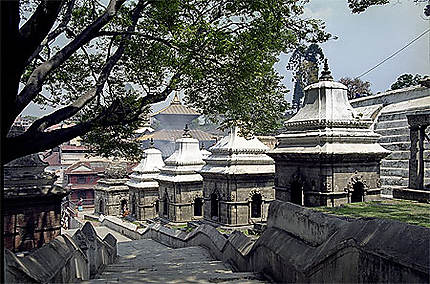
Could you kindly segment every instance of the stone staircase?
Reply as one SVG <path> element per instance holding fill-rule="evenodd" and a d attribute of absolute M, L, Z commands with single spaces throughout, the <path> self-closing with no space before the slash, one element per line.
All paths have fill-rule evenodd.
<path fill-rule="evenodd" d="M 220 283 L 261 283 L 261 278 L 250 272 L 244 272 L 234 273 L 221 262 L 213 259 L 205 248 L 199 247 L 190 247 L 174 249 L 149 239 L 118 242 L 118 257 L 117 262 L 106 267 L 104 271 L 94 279 L 87 283 Z"/>
<path fill-rule="evenodd" d="M 382 189 L 382 194 L 392 195 L 392 188 L 403 188 L 408 186 L 409 159 L 410 157 L 410 146 L 409 127 L 406 115 L 406 111 L 395 111 L 391 112 L 381 113 L 379 116 L 375 126 L 375 132 L 381 135 L 379 142 L 382 146 L 393 152 L 382 161 L 380 170 Z M 424 159 L 429 161 L 430 153 L 430 147 L 427 140 L 425 143 L 425 148 Z M 426 168 L 424 184 L 430 183 L 430 169 L 426 163 L 425 168 Z"/>

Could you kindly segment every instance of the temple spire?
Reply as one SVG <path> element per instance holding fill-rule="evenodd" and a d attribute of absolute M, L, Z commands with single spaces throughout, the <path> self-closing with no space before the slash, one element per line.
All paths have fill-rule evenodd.
<path fill-rule="evenodd" d="M 192 138 L 189 132 L 190 131 L 188 127 L 188 124 L 185 124 L 185 126 L 183 136 L 185 138 Z"/>
<path fill-rule="evenodd" d="M 173 104 L 177 105 L 181 105 L 181 102 L 177 91 L 176 93 L 175 91 L 174 96 L 171 103 L 173 106 Z"/>
<path fill-rule="evenodd" d="M 327 58 L 324 61 L 324 68 L 322 72 L 321 71 L 321 76 L 319 80 L 320 81 L 333 81 L 333 78 L 330 71 Z"/>
<path fill-rule="evenodd" d="M 156 148 L 154 146 L 154 142 L 153 138 L 150 138 L 150 141 L 149 148 Z"/>

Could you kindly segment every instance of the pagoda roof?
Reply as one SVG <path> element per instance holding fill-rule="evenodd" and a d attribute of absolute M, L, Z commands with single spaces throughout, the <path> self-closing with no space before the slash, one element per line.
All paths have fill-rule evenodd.
<path fill-rule="evenodd" d="M 152 138 L 154 141 L 156 140 L 175 141 L 183 136 L 184 132 L 184 130 L 169 130 L 163 129 L 140 137 L 136 140 L 140 141 L 144 141 Z M 189 133 L 191 137 L 200 141 L 208 141 L 215 140 L 215 139 L 212 134 L 199 130 L 190 130 Z"/>
<path fill-rule="evenodd" d="M 183 105 L 180 100 L 177 92 L 175 94 L 170 104 L 166 107 L 156 112 L 151 114 L 151 116 L 162 115 L 160 114 L 167 115 L 195 115 L 199 117 L 200 113 L 193 109 Z"/>

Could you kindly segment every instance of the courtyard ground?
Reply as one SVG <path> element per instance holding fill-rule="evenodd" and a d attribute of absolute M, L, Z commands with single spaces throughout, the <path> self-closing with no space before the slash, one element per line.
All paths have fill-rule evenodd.
<path fill-rule="evenodd" d="M 361 217 L 376 217 L 378 218 L 395 220 L 411 224 L 430 228 L 430 204 L 395 199 L 394 199 L 380 201 L 364 202 L 345 204 L 338 207 L 316 207 L 312 209 L 330 214 L 360 218 Z"/>

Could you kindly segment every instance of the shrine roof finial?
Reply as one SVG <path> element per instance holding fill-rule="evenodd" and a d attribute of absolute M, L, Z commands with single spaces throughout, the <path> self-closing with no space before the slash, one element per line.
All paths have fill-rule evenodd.
<path fill-rule="evenodd" d="M 185 126 L 183 136 L 185 138 L 192 138 L 189 132 L 190 131 L 188 127 L 188 124 L 185 124 Z"/>
<path fill-rule="evenodd" d="M 333 81 L 333 78 L 330 71 L 327 58 L 324 61 L 324 68 L 322 72 L 321 73 L 321 78 L 320 76 L 319 81 Z"/>
<path fill-rule="evenodd" d="M 150 142 L 149 146 L 150 148 L 154 148 L 154 142 L 153 138 L 150 138 Z"/>
<path fill-rule="evenodd" d="M 177 105 L 181 105 L 181 102 L 177 91 L 176 93 L 175 91 L 174 96 L 171 102 L 172 106 L 173 104 Z"/>

